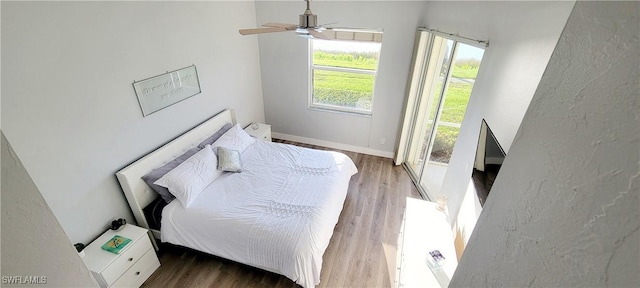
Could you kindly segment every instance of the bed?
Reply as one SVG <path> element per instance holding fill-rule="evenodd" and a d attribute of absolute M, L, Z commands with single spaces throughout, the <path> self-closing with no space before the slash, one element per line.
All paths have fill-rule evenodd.
<path fill-rule="evenodd" d="M 139 226 L 150 229 L 154 236 L 164 242 L 186 247 L 283 275 L 304 287 L 313 287 L 319 283 L 323 255 L 329 243 L 343 206 L 351 176 L 358 172 L 352 160 L 342 153 L 317 150 L 253 139 L 244 141 L 228 141 L 230 132 L 226 132 L 212 144 L 203 148 L 215 151 L 221 147 L 233 146 L 239 153 L 241 173 L 225 172 L 204 188 L 185 208 L 183 197 L 164 205 L 156 205 L 165 201 L 141 178 L 196 147 L 224 127 L 233 126 L 229 131 L 235 130 L 239 134 L 233 110 L 225 110 L 121 170 L 116 174 Z M 196 149 L 200 155 L 206 151 Z M 162 219 L 157 223 L 152 223 L 158 218 Z M 162 217 L 153 217 L 154 212 Z"/>

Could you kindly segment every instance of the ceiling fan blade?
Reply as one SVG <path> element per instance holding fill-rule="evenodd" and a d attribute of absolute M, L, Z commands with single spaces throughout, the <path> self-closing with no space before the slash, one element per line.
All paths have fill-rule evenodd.
<path fill-rule="evenodd" d="M 244 29 L 240 29 L 239 32 L 240 34 L 245 35 L 259 34 L 266 33 L 281 32 L 290 31 L 286 29 L 278 27 L 268 27 L 266 28 L 260 28 Z"/>
<path fill-rule="evenodd" d="M 284 28 L 288 30 L 295 30 L 297 27 L 298 26 L 293 24 L 279 23 L 266 23 L 261 26 L 268 27 L 273 27 Z"/>
<path fill-rule="evenodd" d="M 315 38 L 326 40 L 330 40 L 334 39 L 326 35 L 321 32 L 314 30 L 316 29 L 308 28 L 307 31 Z"/>
<path fill-rule="evenodd" d="M 324 27 L 328 28 L 330 27 L 326 27 L 334 24 L 336 24 L 339 22 L 330 22 L 332 23 L 327 23 L 319 25 L 319 27 Z"/>
<path fill-rule="evenodd" d="M 377 33 L 381 32 L 381 30 L 373 28 L 368 28 L 348 27 L 338 27 L 334 26 L 332 27 L 325 27 L 324 26 L 325 30 L 334 31 L 344 31 L 351 32 L 349 31 L 368 32 L 372 32 L 374 33 L 379 32 Z"/>

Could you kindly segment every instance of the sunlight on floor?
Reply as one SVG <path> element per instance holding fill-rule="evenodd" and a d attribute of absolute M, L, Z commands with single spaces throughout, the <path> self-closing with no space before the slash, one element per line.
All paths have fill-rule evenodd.
<path fill-rule="evenodd" d="M 398 247 L 401 254 L 399 282 L 401 287 L 447 287 L 452 276 L 457 266 L 457 259 L 454 246 L 454 241 L 447 215 L 436 208 L 437 204 L 432 202 L 411 198 L 407 198 L 405 218 Z M 433 270 L 427 263 L 429 251 L 439 250 L 445 259 L 441 267 Z"/>
<path fill-rule="evenodd" d="M 384 252 L 388 271 L 389 279 L 389 283 L 383 283 L 389 287 L 396 287 L 395 283 L 397 276 L 397 250 L 396 245 L 386 243 L 382 243 L 382 247 Z"/>

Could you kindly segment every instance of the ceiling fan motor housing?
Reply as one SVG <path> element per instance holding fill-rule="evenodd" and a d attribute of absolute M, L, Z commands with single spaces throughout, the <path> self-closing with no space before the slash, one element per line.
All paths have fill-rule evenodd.
<path fill-rule="evenodd" d="M 313 14 L 308 10 L 303 13 L 305 14 L 299 15 L 299 26 L 305 28 L 312 28 L 317 27 L 317 16 Z"/>

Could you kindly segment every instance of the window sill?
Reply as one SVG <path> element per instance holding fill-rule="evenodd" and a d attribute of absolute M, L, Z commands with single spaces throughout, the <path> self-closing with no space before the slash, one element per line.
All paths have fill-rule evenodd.
<path fill-rule="evenodd" d="M 313 111 L 324 112 L 334 113 L 338 114 L 342 114 L 352 116 L 370 118 L 372 117 L 372 112 L 364 112 L 366 111 L 360 112 L 354 111 L 340 110 L 332 108 L 325 107 L 319 106 L 312 106 L 308 107 L 308 109 Z"/>

